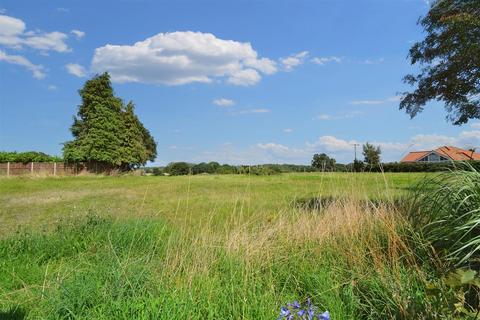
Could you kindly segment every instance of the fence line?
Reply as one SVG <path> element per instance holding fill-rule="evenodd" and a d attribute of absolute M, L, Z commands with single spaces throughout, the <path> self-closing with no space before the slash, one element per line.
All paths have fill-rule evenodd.
<path fill-rule="evenodd" d="M 75 175 L 84 170 L 83 166 L 79 168 L 79 164 L 71 164 L 60 162 L 30 162 L 26 163 L 16 162 L 8 162 L 6 163 L 0 163 L 0 175 L 12 176 L 19 175 L 26 175 L 43 174 L 56 176 L 59 175 Z"/>

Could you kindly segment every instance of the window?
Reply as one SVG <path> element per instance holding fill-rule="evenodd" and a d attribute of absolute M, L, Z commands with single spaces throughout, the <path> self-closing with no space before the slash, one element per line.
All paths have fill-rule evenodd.
<path fill-rule="evenodd" d="M 440 162 L 447 161 L 449 160 L 445 157 L 438 155 L 440 154 L 434 153 L 430 153 L 430 154 L 418 160 L 420 162 Z"/>

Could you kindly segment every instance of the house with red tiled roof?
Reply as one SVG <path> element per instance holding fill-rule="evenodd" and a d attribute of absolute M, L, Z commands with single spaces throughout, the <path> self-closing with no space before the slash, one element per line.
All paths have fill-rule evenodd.
<path fill-rule="evenodd" d="M 424 151 L 416 151 L 408 153 L 400 162 L 404 163 L 421 162 L 419 163 L 428 162 L 458 161 L 480 160 L 480 154 L 475 152 L 474 150 L 467 150 L 451 146 L 444 146 L 434 150 Z"/>

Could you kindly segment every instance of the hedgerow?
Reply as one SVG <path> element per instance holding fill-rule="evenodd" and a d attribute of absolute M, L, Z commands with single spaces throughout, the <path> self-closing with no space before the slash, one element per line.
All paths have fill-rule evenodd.
<path fill-rule="evenodd" d="M 61 157 L 48 155 L 42 152 L 31 151 L 25 152 L 10 152 L 0 151 L 0 163 L 13 162 L 20 162 L 24 163 L 33 162 L 62 162 L 63 160 Z"/>

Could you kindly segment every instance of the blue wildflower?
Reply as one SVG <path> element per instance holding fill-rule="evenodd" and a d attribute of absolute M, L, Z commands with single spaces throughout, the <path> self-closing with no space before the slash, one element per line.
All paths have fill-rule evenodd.
<path fill-rule="evenodd" d="M 308 310 L 308 318 L 306 319 L 312 320 L 314 316 L 315 311 L 314 310 L 312 307 L 309 307 Z"/>
<path fill-rule="evenodd" d="M 277 320 L 283 319 L 290 315 L 290 309 L 289 309 L 286 307 L 281 307 L 280 314 L 280 315 Z"/>
<path fill-rule="evenodd" d="M 308 298 L 306 304 L 307 302 L 307 306 L 309 309 L 312 305 L 311 304 L 311 300 L 312 299 Z"/>
<path fill-rule="evenodd" d="M 300 304 L 297 300 L 292 303 L 287 303 L 287 305 L 281 307 L 280 314 L 277 320 L 293 320 L 297 319 L 306 320 L 312 320 L 316 319 L 321 320 L 330 320 L 330 315 L 328 311 L 326 311 L 323 313 L 317 313 L 318 308 L 311 303 L 310 299 L 306 299 L 308 300 L 304 303 Z"/>

